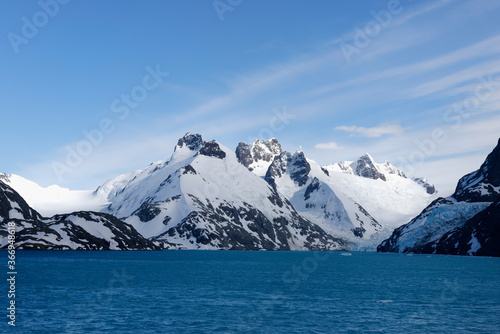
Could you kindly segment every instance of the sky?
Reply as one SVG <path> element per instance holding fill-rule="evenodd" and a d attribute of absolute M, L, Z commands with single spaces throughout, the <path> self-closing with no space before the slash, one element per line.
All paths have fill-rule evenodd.
<path fill-rule="evenodd" d="M 477 169 L 497 143 L 500 132 L 500 2 L 494 0 L 370 1 L 201 0 L 197 1 L 82 1 L 56 0 L 22 1 L 7 0 L 0 3 L 1 143 L 0 171 L 20 175 L 44 186 L 55 184 L 73 189 L 92 189 L 118 175 L 170 157 L 178 139 L 187 132 L 200 133 L 206 141 L 213 139 L 234 150 L 239 142 L 276 137 L 284 149 L 293 152 L 301 147 L 307 157 L 323 165 L 357 158 L 368 152 L 377 162 L 391 161 L 409 176 L 428 178 L 443 196 L 451 195 L 460 176 Z"/>

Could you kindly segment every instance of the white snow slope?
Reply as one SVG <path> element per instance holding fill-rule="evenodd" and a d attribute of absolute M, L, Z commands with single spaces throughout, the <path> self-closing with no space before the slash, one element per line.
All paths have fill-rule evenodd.
<path fill-rule="evenodd" d="M 312 160 L 306 158 L 300 148 L 293 155 L 283 151 L 277 154 L 265 179 L 272 179 L 278 191 L 286 197 L 300 214 L 320 226 L 332 235 L 346 238 L 355 244 L 357 249 L 374 250 L 377 245 L 391 234 L 394 229 L 408 222 L 437 197 L 435 192 L 429 195 L 427 186 L 433 187 L 423 179 L 410 179 L 388 161 L 382 164 L 375 163 L 372 157 L 366 154 L 354 162 L 343 162 L 322 167 Z M 264 146 L 264 142 L 256 141 L 249 147 Z M 260 164 L 257 160 L 254 165 Z"/>
<path fill-rule="evenodd" d="M 72 190 L 54 185 L 43 187 L 16 174 L 4 174 L 0 173 L 1 180 L 17 191 L 30 206 L 36 210 L 43 216 L 50 217 L 56 214 L 69 213 L 76 211 L 101 211 L 107 204 L 106 198 L 97 196 L 90 190 Z"/>
<path fill-rule="evenodd" d="M 111 204 L 104 210 L 123 219 L 132 225 L 145 237 L 173 244 L 178 248 L 192 248 L 217 249 L 225 246 L 210 239 L 213 234 L 226 239 L 228 231 L 223 229 L 229 225 L 260 240 L 256 243 L 271 242 L 276 249 L 284 245 L 273 238 L 271 234 L 259 234 L 255 225 L 256 215 L 273 223 L 282 219 L 292 223 L 286 225 L 288 240 L 284 243 L 292 249 L 309 249 L 315 246 L 337 249 L 340 245 L 332 243 L 326 246 L 318 240 L 308 241 L 308 235 L 303 235 L 294 224 L 302 219 L 288 203 L 283 199 L 261 178 L 252 173 L 238 162 L 234 152 L 214 141 L 206 143 L 201 141 L 201 136 L 188 134 L 179 142 L 169 160 L 154 163 L 144 169 L 125 174 L 107 182 L 95 190 L 98 197 L 106 197 Z M 183 226 L 188 223 L 197 225 L 196 229 L 206 234 L 207 244 L 201 244 L 195 241 L 194 235 L 186 232 Z M 197 219 L 191 219 L 194 214 Z"/>

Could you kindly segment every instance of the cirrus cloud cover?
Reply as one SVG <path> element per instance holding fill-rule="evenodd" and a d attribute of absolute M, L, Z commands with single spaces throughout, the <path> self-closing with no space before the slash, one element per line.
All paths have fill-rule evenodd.
<path fill-rule="evenodd" d="M 382 125 L 371 127 L 345 126 L 341 126 L 335 127 L 335 130 L 339 130 L 353 133 L 354 134 L 358 134 L 365 137 L 372 138 L 376 138 L 380 137 L 384 135 L 399 135 L 404 133 L 403 128 L 398 124 L 380 124 Z"/>

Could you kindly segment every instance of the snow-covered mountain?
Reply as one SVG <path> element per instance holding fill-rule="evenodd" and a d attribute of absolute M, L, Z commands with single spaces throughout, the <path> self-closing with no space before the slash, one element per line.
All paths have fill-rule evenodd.
<path fill-rule="evenodd" d="M 283 150 L 276 138 L 266 141 L 258 140 L 251 144 L 240 143 L 234 152 L 215 141 L 204 142 L 200 134 L 187 134 L 178 141 L 171 158 L 153 163 L 142 169 L 124 174 L 106 182 L 94 191 L 74 191 L 54 186 L 44 188 L 17 175 L 0 174 L 4 183 L 19 192 L 28 204 L 51 218 L 31 219 L 36 222 L 43 221 L 45 225 L 56 224 L 74 225 L 95 236 L 100 229 L 85 222 L 100 222 L 109 228 L 115 223 L 128 231 L 129 223 L 135 233 L 162 248 L 189 249 L 285 249 L 298 250 L 373 249 L 397 227 L 411 219 L 434 198 L 435 188 L 424 179 L 410 179 L 389 162 L 378 164 L 367 154 L 354 161 L 322 166 L 306 158 L 301 148 L 292 154 Z M 108 240 L 119 231 L 102 233 L 104 240 Z M 77 240 L 68 236 L 58 240 Z M 47 245 L 55 238 L 44 240 Z"/>
<path fill-rule="evenodd" d="M 500 257 L 500 196 L 498 196 L 496 201 L 494 202 L 485 209 L 466 221 L 463 225 L 452 230 L 443 235 L 438 242 L 428 243 L 423 248 L 422 252 L 429 253 L 443 254 L 464 255 L 491 256 Z"/>
<path fill-rule="evenodd" d="M 390 235 L 393 229 L 408 221 L 434 199 L 435 188 L 424 179 L 410 179 L 389 162 L 378 164 L 367 154 L 352 162 L 342 162 L 322 167 L 312 160 L 306 158 L 301 148 L 292 154 L 283 150 L 275 138 L 266 142 L 258 140 L 251 144 L 240 143 L 237 148 L 239 161 L 258 176 L 264 175 L 264 179 L 278 192 L 284 195 L 301 215 L 320 226 L 330 234 L 348 239 L 361 249 L 374 249 L 379 242 Z M 262 170 L 267 166 L 267 170 L 263 175 Z"/>
<path fill-rule="evenodd" d="M 16 190 L 27 203 L 45 217 L 49 217 L 59 213 L 65 213 L 77 211 L 101 211 L 106 205 L 106 199 L 95 196 L 92 190 L 72 190 L 54 185 L 43 187 L 16 174 L 10 174 L 0 173 L 0 180 Z"/>
<path fill-rule="evenodd" d="M 267 141 L 257 140 L 252 144 L 239 143 L 235 151 L 238 161 L 255 174 L 259 176 L 264 176 L 276 156 L 280 155 L 282 151 L 281 146 L 276 138 L 273 138 Z"/>
<path fill-rule="evenodd" d="M 0 248 L 5 248 L 8 244 L 8 223 L 15 223 L 15 249 L 73 249 L 118 250 L 131 249 L 146 250 L 159 249 L 152 242 L 144 238 L 131 226 L 108 214 L 87 211 L 75 212 L 71 214 L 57 215 L 50 218 L 44 218 L 36 210 L 32 209 L 20 195 L 7 184 L 0 180 L 0 233 L 2 237 L 0 241 Z"/>
<path fill-rule="evenodd" d="M 106 197 L 110 203 L 105 211 L 121 218 L 135 227 L 141 234 L 165 248 L 210 249 L 224 249 L 309 250 L 314 249 L 325 250 L 348 249 L 349 243 L 340 238 L 334 238 L 318 226 L 299 215 L 289 201 L 259 177 L 240 164 L 235 153 L 215 141 L 204 142 L 200 134 L 187 134 L 179 140 L 170 159 L 154 163 L 143 169 L 122 175 L 105 183 L 94 192 L 97 197 Z M 256 158 L 265 156 L 257 150 L 251 150 Z M 253 160 L 249 165 L 261 160 Z"/>
<path fill-rule="evenodd" d="M 446 198 L 439 198 L 432 203 L 410 222 L 396 229 L 389 239 L 382 242 L 377 249 L 381 252 L 404 252 L 450 254 L 473 255 L 499 255 L 500 241 L 499 231 L 500 221 L 498 202 L 500 195 L 500 139 L 497 145 L 478 170 L 466 175 L 459 180 L 454 194 Z"/>
<path fill-rule="evenodd" d="M 390 162 L 388 161 L 382 164 L 376 163 L 370 155 L 367 153 L 355 161 L 343 161 L 323 167 L 329 172 L 340 172 L 355 175 L 369 179 L 386 181 L 390 182 L 396 180 L 395 175 L 404 179 L 407 178 L 403 171 L 400 170 Z M 424 178 L 411 178 L 412 181 L 415 182 L 425 189 L 428 194 L 432 195 L 436 193 L 435 187 Z"/>

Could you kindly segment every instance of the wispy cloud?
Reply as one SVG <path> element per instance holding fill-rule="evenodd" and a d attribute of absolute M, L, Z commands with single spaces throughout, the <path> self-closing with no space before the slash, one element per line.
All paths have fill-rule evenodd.
<path fill-rule="evenodd" d="M 404 12 L 406 14 L 394 19 L 390 23 L 390 28 L 394 28 L 402 25 L 414 18 L 438 9 L 453 2 L 454 0 L 440 0 L 433 3 L 429 5 L 417 8 L 412 11 Z M 356 34 L 354 30 L 353 31 L 345 33 L 327 43 L 327 45 L 338 44 L 345 42 L 352 41 Z M 375 20 L 372 16 L 369 21 Z M 406 7 L 402 7 L 404 11 Z"/>
<path fill-rule="evenodd" d="M 258 94 L 280 86 L 285 83 L 294 81 L 304 75 L 314 73 L 327 66 L 335 63 L 341 56 L 339 50 L 328 50 L 319 54 L 311 54 L 300 56 L 282 64 L 274 64 L 260 70 L 239 75 L 228 82 L 227 93 L 216 96 L 190 110 L 183 114 L 180 118 L 184 120 L 215 113 L 223 111 L 235 105 L 240 105 L 248 99 Z"/>
<path fill-rule="evenodd" d="M 371 127 L 345 126 L 340 126 L 333 128 L 336 130 L 344 131 L 370 138 L 377 138 L 386 135 L 399 135 L 404 133 L 404 129 L 398 124 L 381 124 L 375 127 Z"/>
<path fill-rule="evenodd" d="M 449 75 L 433 81 L 425 83 L 416 87 L 413 91 L 412 97 L 418 97 L 433 94 L 473 80 L 477 80 L 480 78 L 490 76 L 494 74 L 500 73 L 500 60 L 493 60 L 491 61 L 482 63 L 451 74 Z"/>
<path fill-rule="evenodd" d="M 343 149 L 343 147 L 342 147 L 335 142 L 328 142 L 326 143 L 319 143 L 314 146 L 314 148 L 318 149 L 329 150 L 336 150 Z"/>
<path fill-rule="evenodd" d="M 500 35 L 496 35 L 481 41 L 425 61 L 416 62 L 400 66 L 370 72 L 366 74 L 324 86 L 316 87 L 305 93 L 303 97 L 309 97 L 327 94 L 340 89 L 345 89 L 349 87 L 364 85 L 385 79 L 413 76 L 427 72 L 452 66 L 458 63 L 500 54 Z M 416 95 L 422 93 L 426 87 L 418 87 L 419 91 L 416 90 L 411 94 Z M 379 55 L 384 52 L 376 50 L 372 53 Z M 491 67 L 486 73 L 492 73 L 494 68 Z M 404 35 L 402 39 L 408 39 L 408 36 Z"/>
<path fill-rule="evenodd" d="M 435 1 L 429 5 L 425 6 L 407 14 L 395 20 L 393 23 L 394 26 L 399 26 L 405 23 L 414 18 L 438 9 L 455 1 L 456 0 L 442 0 L 438 1 Z"/>

